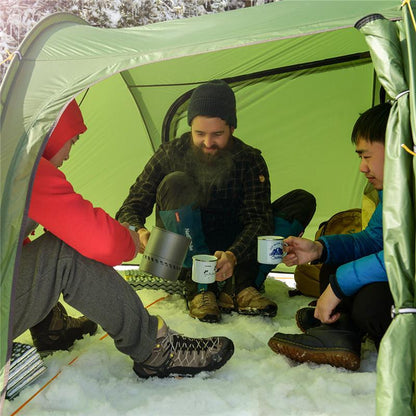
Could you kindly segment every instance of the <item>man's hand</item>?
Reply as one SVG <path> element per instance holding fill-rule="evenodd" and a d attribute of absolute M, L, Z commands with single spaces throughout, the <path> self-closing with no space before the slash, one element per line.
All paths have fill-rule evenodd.
<path fill-rule="evenodd" d="M 230 251 L 215 251 L 214 256 L 218 258 L 217 264 L 216 281 L 223 281 L 229 278 L 233 275 L 235 266 L 237 262 L 235 255 Z"/>
<path fill-rule="evenodd" d="M 290 266 L 308 263 L 311 261 L 319 259 L 322 255 L 323 247 L 321 243 L 303 238 L 295 237 L 289 237 L 284 240 L 284 250 L 287 254 L 283 259 L 284 265 Z"/>
<path fill-rule="evenodd" d="M 339 312 L 334 313 L 334 311 L 337 306 L 341 301 L 334 293 L 330 285 L 330 283 L 325 290 L 318 299 L 314 314 L 315 318 L 319 319 L 322 323 L 329 324 L 336 322 L 340 316 Z"/>
<path fill-rule="evenodd" d="M 143 227 L 138 230 L 137 233 L 139 237 L 140 242 L 139 253 L 143 253 L 145 249 L 148 242 L 150 236 L 150 232 L 145 228 Z"/>
<path fill-rule="evenodd" d="M 139 236 L 135 231 L 130 229 L 129 226 L 129 224 L 125 222 L 124 222 L 120 224 L 125 227 L 129 232 L 132 239 L 135 245 L 135 252 L 134 257 L 138 256 L 137 255 L 140 251 L 140 241 Z"/>

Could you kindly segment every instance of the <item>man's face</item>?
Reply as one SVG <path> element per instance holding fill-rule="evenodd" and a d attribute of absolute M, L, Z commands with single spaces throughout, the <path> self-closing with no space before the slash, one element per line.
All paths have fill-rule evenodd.
<path fill-rule="evenodd" d="M 356 152 L 361 159 L 360 168 L 360 172 L 364 173 L 369 182 L 373 185 L 376 190 L 383 190 L 384 166 L 384 160 L 385 148 L 384 144 L 377 142 L 370 142 L 364 139 L 360 138 L 356 146 Z"/>
<path fill-rule="evenodd" d="M 50 160 L 50 161 L 54 166 L 58 168 L 61 167 L 64 161 L 69 159 L 69 155 L 72 147 L 79 138 L 78 134 L 71 139 L 66 142 L 62 147 Z"/>
<path fill-rule="evenodd" d="M 220 118 L 216 117 L 197 116 L 192 120 L 191 129 L 193 144 L 202 150 L 204 154 L 215 155 L 219 149 L 224 149 L 228 144 L 230 138 L 234 130 L 234 128 L 227 125 L 225 121 Z"/>

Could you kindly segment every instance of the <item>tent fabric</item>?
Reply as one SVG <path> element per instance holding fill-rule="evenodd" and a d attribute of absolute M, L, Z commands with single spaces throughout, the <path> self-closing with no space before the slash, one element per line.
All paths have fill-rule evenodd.
<path fill-rule="evenodd" d="M 1 110 L 1 264 L 0 380 L 3 387 L 7 379 L 7 363 L 11 345 L 9 320 L 13 307 L 12 283 L 18 269 L 19 256 L 33 175 L 49 134 L 66 105 L 75 97 L 79 100 L 88 130 L 77 144 L 65 166 L 65 173 L 78 192 L 112 214 L 116 212 L 133 181 L 162 140 L 170 139 L 187 128 L 184 116 L 190 91 L 202 82 L 217 78 L 228 80 L 236 94 L 239 126 L 235 134 L 249 144 L 261 149 L 270 170 L 273 199 L 295 188 L 305 189 L 317 196 L 318 208 L 310 228 L 315 231 L 318 224 L 336 212 L 360 206 L 364 182 L 349 141 L 349 134 L 358 114 L 378 101 L 378 83 L 364 38 L 354 27 L 355 22 L 368 14 L 379 13 L 390 21 L 401 20 L 400 4 L 397 0 L 337 1 L 308 0 L 278 2 L 256 7 L 127 29 L 103 29 L 90 26 L 85 21 L 69 14 L 53 15 L 41 21 L 26 37 L 12 61 L 0 88 Z"/>
<path fill-rule="evenodd" d="M 360 30 L 365 34 L 378 78 L 388 94 L 394 101 L 386 132 L 386 150 L 384 176 L 384 193 L 383 216 L 385 247 L 385 263 L 394 300 L 394 309 L 398 312 L 382 341 L 377 364 L 377 404 L 376 409 L 378 415 L 415 415 L 415 409 L 415 371 L 416 361 L 416 356 L 415 239 L 415 157 L 406 152 L 400 145 L 404 144 L 412 150 L 416 144 L 415 77 L 416 73 L 414 65 L 416 58 L 415 39 L 416 24 L 411 20 L 411 12 L 415 13 L 416 7 L 408 3 L 403 8 L 404 17 L 403 21 L 395 23 L 385 20 L 381 15 L 369 17 Z M 405 308 L 414 308 L 413 313 L 398 313 Z"/>

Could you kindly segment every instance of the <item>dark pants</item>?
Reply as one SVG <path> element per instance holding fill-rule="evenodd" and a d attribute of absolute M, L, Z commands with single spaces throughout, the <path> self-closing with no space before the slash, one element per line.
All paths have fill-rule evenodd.
<path fill-rule="evenodd" d="M 337 309 L 341 312 L 347 313 L 350 317 L 362 336 L 367 335 L 373 339 L 378 349 L 380 342 L 392 320 L 391 315 L 391 307 L 394 303 L 388 282 L 375 282 L 362 287 L 355 295 L 344 298 Z M 320 273 L 320 287 L 321 293 L 325 290 L 329 282 L 329 275 L 336 273 L 337 266 L 328 265 L 324 264 Z"/>
<path fill-rule="evenodd" d="M 297 236 L 302 232 L 303 232 L 310 222 L 316 210 L 316 198 L 310 193 L 301 189 L 296 189 L 285 194 L 274 201 L 272 205 L 273 214 L 275 218 L 280 218 L 286 221 L 290 224 L 292 224 L 290 231 L 292 231 L 290 235 Z M 300 227 L 299 232 L 293 228 L 293 224 L 295 224 L 298 223 Z"/>
<path fill-rule="evenodd" d="M 316 208 L 316 200 L 314 196 L 305 190 L 297 189 L 287 193 L 275 200 L 272 204 L 272 208 L 274 220 L 274 235 L 283 237 L 296 236 L 302 235 L 305 229 L 314 215 Z M 267 276 L 277 265 L 270 265 L 260 264 L 257 276 L 255 280 L 255 287 L 261 288 Z"/>
<path fill-rule="evenodd" d="M 195 182 L 186 174 L 182 172 L 173 172 L 166 176 L 159 185 L 156 196 L 156 226 L 175 232 L 182 233 L 184 227 L 173 229 L 177 226 L 174 221 L 170 221 L 170 227 L 165 224 L 161 217 L 166 218 L 166 214 L 174 215 L 174 210 L 190 205 L 193 209 L 192 215 L 200 217 L 190 219 L 188 229 L 194 227 L 192 239 L 205 241 L 193 241 L 194 244 L 206 250 L 211 254 L 218 250 L 226 251 L 241 231 L 237 226 L 224 233 L 218 232 L 205 235 L 202 228 L 199 207 L 199 201 L 202 197 L 198 194 L 199 189 Z M 297 235 L 304 230 L 315 212 L 316 204 L 315 198 L 308 192 L 301 190 L 294 190 L 274 201 L 272 207 L 275 220 L 275 229 L 276 235 Z M 233 277 L 227 280 L 221 289 L 231 294 L 237 293 L 249 286 L 260 286 L 273 266 L 272 267 L 263 265 L 259 272 L 258 260 L 254 257 L 238 263 L 235 268 Z M 190 282 L 190 271 L 183 271 L 181 277 Z M 193 294 L 197 291 L 196 285 L 191 282 L 189 292 Z M 209 286 L 209 290 L 217 292 L 217 284 L 215 283 Z M 195 226 L 198 222 L 200 230 L 195 230 Z"/>
<path fill-rule="evenodd" d="M 191 206 L 193 210 L 191 214 L 199 219 L 191 218 L 190 220 L 193 244 L 199 247 L 203 247 L 207 252 L 197 254 L 212 254 L 219 249 L 224 251 L 228 249 L 230 236 L 227 236 L 227 241 L 224 240 L 221 235 L 205 236 L 203 232 L 200 215 L 198 187 L 192 179 L 186 174 L 182 172 L 173 172 L 165 177 L 158 187 L 156 197 L 156 225 L 162 228 L 166 228 L 173 232 L 183 233 L 178 229 L 173 229 L 165 224 L 162 219 L 162 214 L 187 206 Z M 223 283 L 215 283 L 208 285 L 208 290 L 218 293 L 219 287 L 230 294 L 239 292 L 245 288 L 253 285 L 253 280 L 256 275 L 258 267 L 257 260 L 253 258 L 235 265 L 234 276 Z M 192 298 L 197 293 L 198 289 L 197 284 L 191 280 L 191 273 L 190 269 L 186 269 L 181 272 L 179 279 L 186 280 L 188 298 Z M 234 230 L 234 236 L 238 234 L 241 230 Z M 205 241 L 194 241 L 196 239 Z M 200 228 L 198 231 L 194 228 Z"/>

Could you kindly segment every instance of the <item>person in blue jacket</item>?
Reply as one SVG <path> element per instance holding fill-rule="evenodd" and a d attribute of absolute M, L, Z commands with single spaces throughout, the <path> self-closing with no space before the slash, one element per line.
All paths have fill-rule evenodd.
<path fill-rule="evenodd" d="M 320 277 L 321 288 L 325 287 L 314 308 L 310 307 L 300 309 L 296 315 L 296 321 L 303 334 L 290 334 L 276 333 L 268 342 L 272 350 L 299 362 L 316 362 L 356 370 L 360 365 L 361 340 L 366 335 L 373 339 L 377 348 L 391 321 L 390 311 L 393 300 L 390 290 L 384 260 L 382 212 L 382 196 L 384 173 L 385 132 L 391 107 L 391 103 L 383 103 L 372 108 L 361 114 L 354 126 L 351 139 L 356 148 L 356 152 L 360 159 L 360 170 L 379 193 L 379 202 L 366 228 L 359 233 L 322 236 L 316 242 L 302 238 L 290 237 L 285 240 L 287 254 L 284 259 L 284 263 L 289 266 L 311 262 L 324 262 Z"/>

